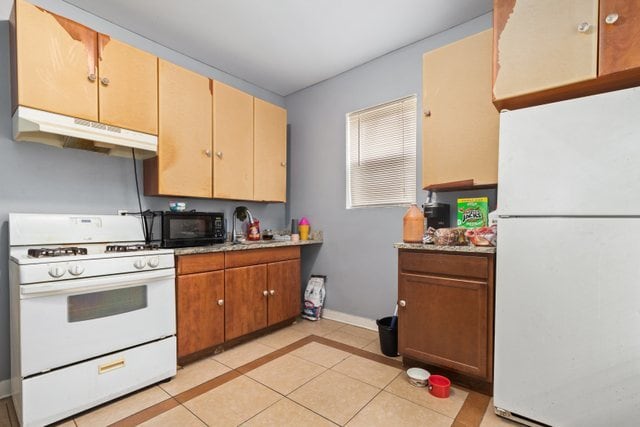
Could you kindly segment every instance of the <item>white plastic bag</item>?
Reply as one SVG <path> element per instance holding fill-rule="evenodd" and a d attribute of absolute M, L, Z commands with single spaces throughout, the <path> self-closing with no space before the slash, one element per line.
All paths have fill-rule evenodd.
<path fill-rule="evenodd" d="M 317 320 L 321 317 L 321 313 L 325 298 L 325 284 L 326 276 L 312 275 L 308 282 L 304 296 L 304 305 L 302 317 L 313 321 Z"/>

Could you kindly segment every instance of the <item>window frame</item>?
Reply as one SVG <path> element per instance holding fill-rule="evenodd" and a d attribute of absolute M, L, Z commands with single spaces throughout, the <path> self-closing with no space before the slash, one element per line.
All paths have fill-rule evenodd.
<path fill-rule="evenodd" d="M 418 97 L 416 93 L 409 95 L 371 106 L 350 112 L 345 114 L 345 138 L 346 160 L 345 164 L 346 178 L 346 210 L 369 208 L 394 207 L 406 207 L 416 203 L 417 197 L 417 177 L 418 167 L 417 162 L 418 146 L 417 148 L 418 140 L 417 136 L 418 132 Z M 350 115 L 360 114 L 394 104 L 404 102 L 412 99 L 415 103 L 415 110 L 413 115 L 415 122 L 414 145 L 414 156 L 413 181 L 411 196 L 411 200 L 404 202 L 380 203 L 363 204 L 354 206 L 352 201 L 351 182 L 352 178 L 351 167 L 351 146 L 350 135 L 351 131 L 350 122 Z"/>

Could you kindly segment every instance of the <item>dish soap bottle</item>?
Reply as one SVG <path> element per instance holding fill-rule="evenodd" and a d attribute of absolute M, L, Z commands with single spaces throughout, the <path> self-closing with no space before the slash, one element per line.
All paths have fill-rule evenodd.
<path fill-rule="evenodd" d="M 408 243 L 423 243 L 424 225 L 424 221 L 423 212 L 419 209 L 415 203 L 413 203 L 406 212 L 403 218 L 403 242 Z"/>

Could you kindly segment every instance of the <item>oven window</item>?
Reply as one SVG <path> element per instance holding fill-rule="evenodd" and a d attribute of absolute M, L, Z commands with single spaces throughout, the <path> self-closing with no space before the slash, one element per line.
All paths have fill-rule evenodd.
<path fill-rule="evenodd" d="M 68 320 L 70 323 L 113 316 L 141 309 L 147 307 L 147 285 L 134 287 L 97 292 L 71 296 L 67 298 Z"/>
<path fill-rule="evenodd" d="M 170 225 L 169 227 L 170 233 L 169 239 L 191 239 L 206 238 L 210 237 L 210 233 L 209 229 L 211 222 L 208 217 L 197 217 L 188 219 L 182 218 L 170 219 Z"/>

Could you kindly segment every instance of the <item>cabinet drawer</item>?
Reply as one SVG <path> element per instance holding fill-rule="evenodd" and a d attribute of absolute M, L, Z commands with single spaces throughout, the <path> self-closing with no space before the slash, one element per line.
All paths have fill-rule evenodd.
<path fill-rule="evenodd" d="M 224 253 L 207 253 L 205 254 L 183 255 L 177 257 L 177 274 L 179 275 L 196 273 L 212 271 L 224 269 Z"/>
<path fill-rule="evenodd" d="M 31 426 L 48 424 L 131 392 L 169 377 L 176 376 L 176 340 L 174 336 L 165 339 L 62 368 L 26 379 L 22 383 L 22 407 L 17 410 L 22 413 L 21 425 Z"/>
<path fill-rule="evenodd" d="M 399 268 L 402 273 L 423 274 L 430 274 L 485 279 L 489 277 L 488 258 L 484 256 L 461 255 L 457 255 L 438 253 L 426 253 L 418 251 L 400 251 L 399 262 Z"/>
<path fill-rule="evenodd" d="M 300 246 L 293 246 L 291 247 L 286 247 L 261 249 L 225 252 L 225 268 L 230 268 L 239 267 L 262 264 L 300 258 Z"/>

